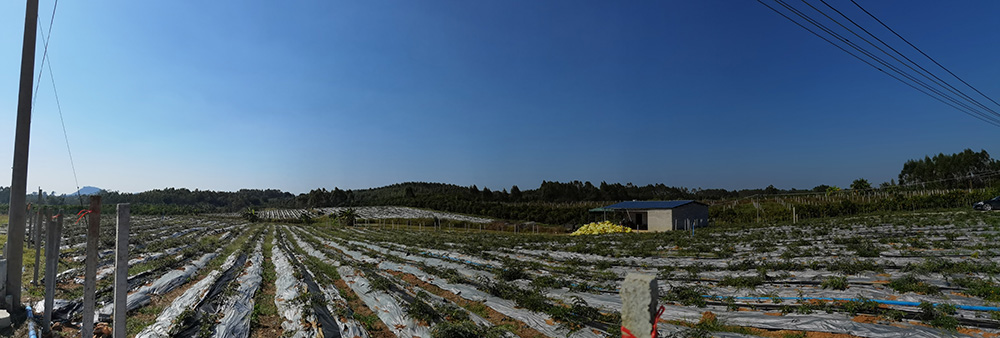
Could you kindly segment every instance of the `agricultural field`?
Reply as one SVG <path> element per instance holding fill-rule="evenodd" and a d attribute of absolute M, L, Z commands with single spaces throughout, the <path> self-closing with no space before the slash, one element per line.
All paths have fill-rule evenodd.
<path fill-rule="evenodd" d="M 369 220 L 410 219 L 440 219 L 473 223 L 490 223 L 493 219 L 465 215 L 406 207 L 390 206 L 364 206 L 353 208 L 358 219 Z M 258 215 L 262 220 L 276 221 L 299 220 L 304 214 L 311 217 L 334 216 L 350 208 L 344 207 L 325 207 L 327 208 L 303 209 L 281 209 L 257 211 Z M 224 216 L 238 216 L 235 213 Z"/>
<path fill-rule="evenodd" d="M 657 327 L 661 337 L 886 337 L 995 336 L 1000 333 L 1000 281 L 995 280 L 1000 261 L 1000 214 L 973 212 L 940 212 L 823 219 L 791 224 L 716 227 L 687 232 L 649 234 L 639 233 L 580 236 L 507 233 L 456 228 L 362 226 L 345 227 L 332 223 L 248 223 L 236 217 L 132 217 L 128 335 L 138 337 L 245 336 L 262 337 L 427 337 L 619 337 L 621 300 L 617 289 L 627 273 L 656 274 L 664 309 Z M 64 231 L 56 306 L 57 334 L 76 335 L 82 306 L 83 225 L 68 223 Z M 102 228 L 97 321 L 110 319 L 113 220 L 106 216 Z M 26 304 L 40 301 L 42 290 L 27 283 Z M 26 255 L 25 280 L 30 281 L 32 268 Z"/>

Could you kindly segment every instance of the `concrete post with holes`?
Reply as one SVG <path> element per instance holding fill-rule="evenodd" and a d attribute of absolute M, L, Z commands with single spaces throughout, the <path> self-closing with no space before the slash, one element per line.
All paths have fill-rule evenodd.
<path fill-rule="evenodd" d="M 54 296 L 56 281 L 56 273 L 58 269 L 59 253 L 63 217 L 60 212 L 56 221 L 49 220 L 49 229 L 47 233 L 47 238 L 45 242 L 46 248 L 45 289 L 44 309 L 42 327 L 45 332 L 49 331 L 51 327 L 52 311 L 54 304 Z"/>
<path fill-rule="evenodd" d="M 86 240 L 85 276 L 84 287 L 84 298 L 82 318 L 81 337 L 93 337 L 93 333 L 95 321 L 96 291 L 96 274 L 98 259 L 98 247 L 100 234 L 99 229 L 101 206 L 101 196 L 91 196 L 90 201 L 90 212 L 88 219 L 88 228 Z"/>
<path fill-rule="evenodd" d="M 654 323 L 658 319 L 655 318 L 658 299 L 658 287 L 655 275 L 633 273 L 629 273 L 626 277 L 622 285 L 620 294 L 622 299 L 623 306 L 621 310 L 622 322 L 622 327 L 629 330 L 636 337 L 655 337 L 652 332 Z"/>
<path fill-rule="evenodd" d="M 117 205 L 117 219 L 115 268 L 114 277 L 114 292 L 113 331 L 114 337 L 126 338 L 126 314 L 127 310 L 128 272 L 128 263 L 130 216 L 130 205 L 126 203 Z"/>

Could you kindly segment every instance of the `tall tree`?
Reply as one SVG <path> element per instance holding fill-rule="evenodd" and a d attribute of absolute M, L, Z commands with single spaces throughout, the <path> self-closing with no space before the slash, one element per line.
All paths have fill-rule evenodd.
<path fill-rule="evenodd" d="M 520 189 L 519 189 L 517 185 L 513 185 L 510 191 L 510 196 L 512 201 L 518 201 L 522 198 L 522 193 Z"/>
<path fill-rule="evenodd" d="M 1000 171 L 1000 162 L 993 160 L 985 150 L 976 153 L 969 148 L 961 152 L 948 155 L 941 153 L 933 157 L 927 156 L 920 160 L 910 160 L 905 163 L 898 177 L 900 186 L 918 186 L 926 188 L 962 188 L 985 187 L 995 179 L 993 175 Z"/>
<path fill-rule="evenodd" d="M 855 190 L 869 190 L 873 187 L 871 185 L 866 179 L 862 178 L 858 178 L 851 183 L 850 188 L 850 189 Z"/>

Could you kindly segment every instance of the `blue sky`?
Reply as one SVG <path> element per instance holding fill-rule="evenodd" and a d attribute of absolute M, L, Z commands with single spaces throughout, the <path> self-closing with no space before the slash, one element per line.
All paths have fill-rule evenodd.
<path fill-rule="evenodd" d="M 753 1 L 701 1 L 613 2 L 591 1 L 293 1 L 252 1 L 138 1 L 120 2 L 64 1 L 58 4 L 49 53 L 80 184 L 130 192 L 169 187 L 220 190 L 275 188 L 297 193 L 320 187 L 366 188 L 408 181 L 442 182 L 500 189 L 537 187 L 542 180 L 653 183 L 698 188 L 810 188 L 819 184 L 844 185 L 861 176 L 877 184 L 895 177 L 906 160 L 971 148 L 1000 156 L 995 127 L 946 106 L 857 61 Z M 1000 2 L 858 1 L 904 36 L 985 93 L 1000 99 L 1000 20 Z M 40 82 L 32 128 L 29 188 L 71 193 L 75 188 L 47 68 Z M 10 168 L 24 6 L 21 0 L 0 2 L 0 165 Z M 42 0 L 40 21 L 47 29 L 53 2 Z M 831 4 L 859 18 L 850 1 L 831 0 Z M 9 185 L 9 172 L 0 176 L 0 185 Z"/>

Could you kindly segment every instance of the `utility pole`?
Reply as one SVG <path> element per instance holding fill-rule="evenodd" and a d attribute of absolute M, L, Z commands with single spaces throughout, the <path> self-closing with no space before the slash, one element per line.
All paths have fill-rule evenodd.
<path fill-rule="evenodd" d="M 21 294 L 22 267 L 26 212 L 26 191 L 30 129 L 32 92 L 37 25 L 38 5 L 38 0 L 27 0 L 25 17 L 17 112 L 11 190 L 9 224 L 7 242 L 7 266 L 6 295 L 9 299 L 8 309 L 13 313 L 19 313 L 23 311 L 20 298 Z"/>

